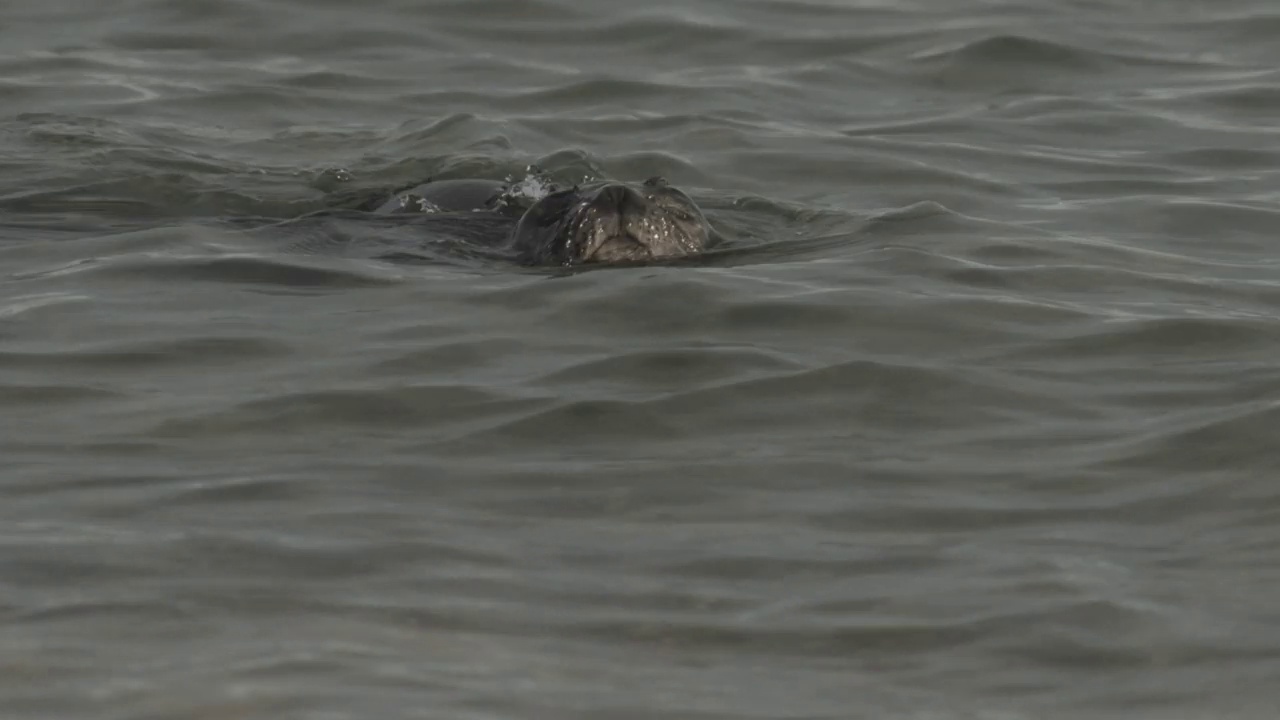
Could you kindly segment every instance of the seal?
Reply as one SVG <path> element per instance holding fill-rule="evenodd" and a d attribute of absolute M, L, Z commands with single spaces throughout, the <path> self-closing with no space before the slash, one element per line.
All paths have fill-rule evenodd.
<path fill-rule="evenodd" d="M 716 235 L 695 201 L 660 177 L 652 177 L 640 184 L 611 181 L 600 181 L 564 189 L 554 189 L 534 201 L 517 196 L 505 183 L 474 179 L 430 181 L 396 193 L 389 199 L 366 209 L 378 214 L 483 212 L 515 221 L 503 240 L 524 264 L 559 265 L 630 263 L 675 258 L 701 253 Z"/>

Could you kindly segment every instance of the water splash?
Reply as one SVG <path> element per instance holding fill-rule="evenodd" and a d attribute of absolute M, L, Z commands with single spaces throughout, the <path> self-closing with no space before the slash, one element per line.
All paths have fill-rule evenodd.
<path fill-rule="evenodd" d="M 499 208 L 507 208 L 512 207 L 519 208 L 528 207 L 542 198 L 560 189 L 545 170 L 536 165 L 531 164 L 525 167 L 524 175 L 517 179 L 515 175 L 508 175 L 504 180 L 505 185 L 496 203 Z"/>
<path fill-rule="evenodd" d="M 437 205 L 416 194 L 410 193 L 406 193 L 397 197 L 399 204 L 399 212 L 434 213 L 442 212 L 442 209 Z"/>

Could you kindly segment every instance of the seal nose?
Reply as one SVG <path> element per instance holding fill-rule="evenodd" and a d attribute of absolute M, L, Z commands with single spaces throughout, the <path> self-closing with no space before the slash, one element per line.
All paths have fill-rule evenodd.
<path fill-rule="evenodd" d="M 614 207 L 621 215 L 643 209 L 646 201 L 639 193 L 625 185 L 617 184 L 607 186 L 601 190 L 598 196 L 604 205 Z"/>

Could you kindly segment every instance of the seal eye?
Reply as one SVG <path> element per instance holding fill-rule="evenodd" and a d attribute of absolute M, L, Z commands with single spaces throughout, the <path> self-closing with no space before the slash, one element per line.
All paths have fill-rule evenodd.
<path fill-rule="evenodd" d="M 665 187 L 669 184 L 666 179 L 660 176 L 653 176 L 644 181 L 643 185 L 647 187 Z"/>

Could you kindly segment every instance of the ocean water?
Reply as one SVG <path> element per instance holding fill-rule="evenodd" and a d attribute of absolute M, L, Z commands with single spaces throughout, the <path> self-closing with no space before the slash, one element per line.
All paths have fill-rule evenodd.
<path fill-rule="evenodd" d="M 1261 0 L 699 0 L 429 0 L 124 0 L 112 3 L 18 0 L 0 6 L 0 709 L 4 720 L 795 719 L 1272 718 L 1280 704 L 1280 62 L 1280 7 Z M 523 178 L 532 164 L 560 179 L 665 177 L 699 201 L 726 244 L 689 263 L 569 272 L 519 266 L 408 226 L 393 232 L 349 218 L 307 234 L 288 221 L 348 198 L 435 177 Z"/>

